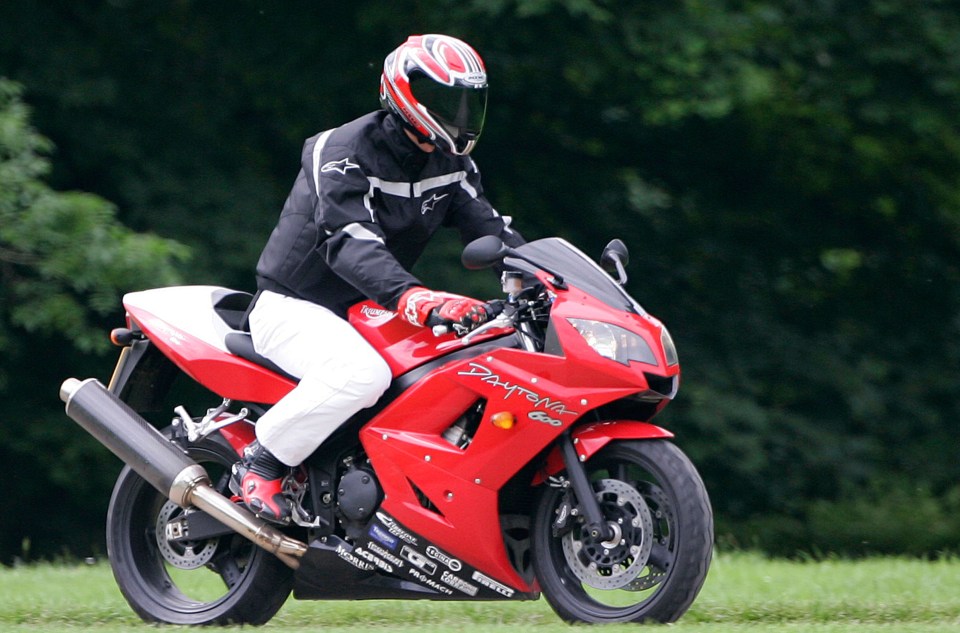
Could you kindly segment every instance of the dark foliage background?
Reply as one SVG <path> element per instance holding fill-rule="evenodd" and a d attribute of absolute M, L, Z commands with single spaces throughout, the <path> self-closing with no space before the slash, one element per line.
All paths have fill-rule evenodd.
<path fill-rule="evenodd" d="M 103 512 L 119 463 L 66 420 L 56 390 L 66 375 L 109 377 L 113 360 L 104 333 L 122 319 L 118 297 L 126 290 L 180 281 L 252 288 L 252 269 L 297 170 L 302 139 L 375 108 L 381 59 L 411 32 L 446 32 L 471 41 L 487 62 L 493 88 L 486 130 L 476 153 L 490 199 L 530 237 L 560 234 L 596 254 L 610 237 L 622 237 L 632 249 L 630 292 L 671 327 L 684 367 L 684 388 L 662 418 L 702 470 L 718 514 L 720 543 L 784 554 L 815 552 L 930 554 L 956 548 L 960 538 L 960 464 L 956 434 L 960 314 L 960 128 L 960 6 L 953 0 L 831 0 L 513 0 L 354 2 L 37 2 L 8 0 L 0 4 L 0 166 L 0 447 L 5 471 L 5 510 L 0 517 L 0 560 L 102 553 Z M 488 279 L 465 274 L 458 264 L 459 245 L 452 236 L 437 243 L 417 271 L 435 286 L 493 296 Z"/>

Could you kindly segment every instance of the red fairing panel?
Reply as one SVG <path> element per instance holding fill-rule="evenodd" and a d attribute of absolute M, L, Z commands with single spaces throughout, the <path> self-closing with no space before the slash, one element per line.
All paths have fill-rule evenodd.
<path fill-rule="evenodd" d="M 383 308 L 370 300 L 350 307 L 348 314 L 348 321 L 386 360 L 395 378 L 433 359 L 463 348 L 462 340 L 451 333 L 439 337 L 435 336 L 430 328 L 419 328 L 407 322 L 395 312 Z M 471 341 L 470 345 L 501 336 L 510 331 L 501 329 L 482 334 Z"/>
<path fill-rule="evenodd" d="M 220 433 L 227 441 L 239 456 L 243 456 L 243 450 L 256 439 L 254 425 L 244 421 L 240 421 L 220 429 Z"/>
<path fill-rule="evenodd" d="M 221 397 L 242 401 L 273 404 L 295 387 L 295 383 L 273 372 L 248 361 L 228 353 L 185 332 L 174 328 L 161 319 L 142 309 L 128 306 L 130 315 L 158 348 L 179 367 L 192 378 Z"/>
<path fill-rule="evenodd" d="M 512 568 L 501 539 L 491 539 L 490 534 L 499 534 L 498 492 L 505 484 L 555 440 L 559 432 L 573 424 L 587 409 L 617 400 L 636 388 L 582 389 L 559 367 L 568 360 L 514 349 L 500 349 L 479 357 L 451 362 L 410 388 L 361 430 L 361 440 L 380 479 L 386 496 L 382 508 L 399 522 L 505 584 L 522 591 L 534 590 Z M 447 427 L 481 398 L 486 401 L 483 417 L 470 445 L 464 450 L 452 445 L 441 436 Z M 491 417 L 500 412 L 511 412 L 517 421 L 512 429 L 502 429 L 491 423 Z M 417 492 L 427 497 L 438 511 L 423 507 Z M 571 379 L 566 384 L 543 377 L 551 374 Z"/>

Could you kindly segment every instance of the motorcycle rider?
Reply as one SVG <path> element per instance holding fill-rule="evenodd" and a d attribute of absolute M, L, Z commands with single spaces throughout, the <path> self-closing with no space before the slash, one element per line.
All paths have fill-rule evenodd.
<path fill-rule="evenodd" d="M 417 327 L 456 323 L 465 333 L 492 318 L 491 307 L 476 299 L 426 288 L 409 270 L 424 250 L 430 237 L 442 226 L 457 227 L 464 243 L 485 235 L 497 235 L 512 247 L 524 241 L 510 226 L 510 218 L 499 215 L 484 196 L 477 167 L 469 156 L 483 128 L 488 85 L 484 63 L 471 46 L 451 36 L 431 34 L 410 37 L 385 58 L 380 85 L 381 109 L 305 140 L 300 170 L 257 266 L 258 293 L 248 319 L 255 350 L 301 382 L 259 419 L 256 428 L 257 438 L 243 459 L 241 495 L 248 508 L 266 519 L 286 521 L 292 511 L 282 492 L 284 475 L 307 457 L 352 414 L 377 402 L 393 378 L 386 362 L 345 319 L 347 307 L 369 297 Z"/>

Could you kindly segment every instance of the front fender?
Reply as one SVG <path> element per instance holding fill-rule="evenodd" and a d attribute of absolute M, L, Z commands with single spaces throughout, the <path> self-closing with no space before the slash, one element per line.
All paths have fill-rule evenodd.
<path fill-rule="evenodd" d="M 585 462 L 610 442 L 616 440 L 641 440 L 671 438 L 675 435 L 661 427 L 652 424 L 630 420 L 612 420 L 585 425 L 574 429 L 571 433 L 575 449 L 581 462 Z M 535 476 L 533 484 L 538 485 L 544 482 L 546 478 L 557 474 L 565 469 L 561 451 L 556 445 L 547 456 L 544 467 Z"/>

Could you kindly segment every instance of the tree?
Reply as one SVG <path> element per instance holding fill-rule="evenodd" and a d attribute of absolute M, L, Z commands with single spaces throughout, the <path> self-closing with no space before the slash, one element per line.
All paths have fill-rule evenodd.
<path fill-rule="evenodd" d="M 117 314 L 123 291 L 151 284 L 174 283 L 180 277 L 175 264 L 185 261 L 189 251 L 175 241 L 132 232 L 115 220 L 115 207 L 101 198 L 87 193 L 54 191 L 42 180 L 49 173 L 51 143 L 29 126 L 29 110 L 21 100 L 22 88 L 0 77 L 0 330 L 0 386 L 5 422 L 0 428 L 0 446 L 4 446 L 4 467 L 15 473 L 16 496 L 31 512 L 4 511 L 0 542 L 4 557 L 21 549 L 18 537 L 49 531 L 49 514 L 71 506 L 58 498 L 58 492 L 70 499 L 93 483 L 102 483 L 97 477 L 81 478 L 82 464 L 96 458 L 87 439 L 68 426 L 41 422 L 45 401 L 53 401 L 57 393 L 55 371 L 63 378 L 82 365 L 74 349 L 83 354 L 102 352 L 109 346 L 102 317 Z M 77 366 L 69 368 L 57 365 L 55 358 L 77 360 Z M 42 371 L 35 365 L 44 358 Z M 44 476 L 27 476 L 41 471 Z"/>
<path fill-rule="evenodd" d="M 49 173 L 50 162 L 43 154 L 51 149 L 51 143 L 30 127 L 28 121 L 29 112 L 21 100 L 21 89 L 11 81 L 0 78 L 0 278 L 3 282 L 0 309 L 0 350 L 9 338 L 11 327 L 31 331 L 60 332 L 82 351 L 103 351 L 105 343 L 102 333 L 93 322 L 96 317 L 116 311 L 120 292 L 143 283 L 166 284 L 175 282 L 178 278 L 174 263 L 186 260 L 187 250 L 172 240 L 132 232 L 116 221 L 114 207 L 100 197 L 85 193 L 52 191 L 41 179 Z"/>

